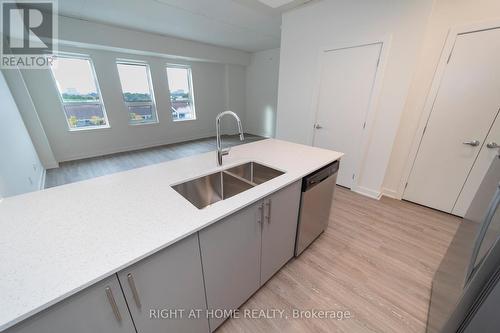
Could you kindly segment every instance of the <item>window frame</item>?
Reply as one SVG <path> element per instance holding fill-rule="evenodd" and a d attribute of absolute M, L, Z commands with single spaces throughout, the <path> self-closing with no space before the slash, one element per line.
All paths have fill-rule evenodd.
<path fill-rule="evenodd" d="M 157 110 L 151 72 L 149 64 L 145 61 L 128 59 L 121 58 L 117 58 L 115 62 L 119 80 L 121 90 L 122 100 L 127 110 L 128 114 L 128 126 L 133 126 L 159 124 L 159 116 Z M 121 78 L 119 72 L 118 65 L 124 65 L 141 66 L 145 66 L 146 68 L 147 79 L 151 100 L 150 102 L 128 102 L 125 100 L 123 87 Z M 135 122 L 131 121 L 130 116 L 130 106 L 135 107 L 147 106 L 151 106 L 152 112 L 154 116 L 154 120 L 145 122 Z"/>
<path fill-rule="evenodd" d="M 182 122 L 193 121 L 197 120 L 194 92 L 193 82 L 192 67 L 189 65 L 181 64 L 167 63 L 165 67 L 165 73 L 167 81 L 169 102 L 171 103 L 171 93 L 170 86 L 168 80 L 168 68 L 179 68 L 186 69 L 188 74 L 189 95 L 189 99 L 193 112 L 193 118 L 187 119 L 174 119 L 172 111 L 176 111 L 175 110 L 170 103 L 170 112 L 171 120 L 174 122 Z"/>
<path fill-rule="evenodd" d="M 55 52 L 55 58 L 61 58 L 76 59 L 85 60 L 89 62 L 90 66 L 90 71 L 94 81 L 96 87 L 96 91 L 99 96 L 99 102 L 65 102 L 62 95 L 61 89 L 56 78 L 52 68 L 48 68 L 57 91 L 62 112 L 67 124 L 69 132 L 76 132 L 90 130 L 107 129 L 111 127 L 107 114 L 102 93 L 99 84 L 96 72 L 94 63 L 90 55 L 86 54 L 82 54 L 65 52 Z M 102 109 L 104 118 L 107 123 L 104 125 L 91 126 L 77 127 L 72 127 L 67 116 L 65 109 L 65 105 L 79 106 L 80 105 L 100 105 Z"/>

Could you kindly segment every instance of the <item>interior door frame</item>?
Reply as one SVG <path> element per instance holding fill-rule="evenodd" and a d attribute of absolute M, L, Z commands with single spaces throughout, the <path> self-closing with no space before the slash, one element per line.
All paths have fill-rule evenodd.
<path fill-rule="evenodd" d="M 447 64 L 453 50 L 457 37 L 464 34 L 478 32 L 500 28 L 500 19 L 499 19 L 451 27 L 446 38 L 441 54 L 440 59 L 436 68 L 430 90 L 427 95 L 422 114 L 421 114 L 417 131 L 414 136 L 409 154 L 405 166 L 404 173 L 397 190 L 396 199 L 403 199 L 405 189 L 418 154 L 418 151 L 424 134 L 424 130 L 427 125 L 433 110 L 434 103 L 438 95 L 442 80 L 444 76 Z"/>
<path fill-rule="evenodd" d="M 362 133 L 360 150 L 357 153 L 354 172 L 355 176 L 352 185 L 351 190 L 369 197 L 380 199 L 381 193 L 366 188 L 359 185 L 359 181 L 362 169 L 369 145 L 369 140 L 371 136 L 372 128 L 375 119 L 376 109 L 381 92 L 384 74 L 387 66 L 389 51 L 392 39 L 392 34 L 388 34 L 378 38 L 348 43 L 335 43 L 323 45 L 317 52 L 317 68 L 316 70 L 311 105 L 311 110 L 313 110 L 313 114 L 310 120 L 311 129 L 309 139 L 310 145 L 313 146 L 316 132 L 314 128 L 318 117 L 319 107 L 319 98 L 321 86 L 322 70 L 325 61 L 324 54 L 327 52 L 366 46 L 377 44 L 381 44 L 381 48 L 379 58 L 379 63 L 376 71 L 368 108 L 365 118 L 365 127 Z"/>

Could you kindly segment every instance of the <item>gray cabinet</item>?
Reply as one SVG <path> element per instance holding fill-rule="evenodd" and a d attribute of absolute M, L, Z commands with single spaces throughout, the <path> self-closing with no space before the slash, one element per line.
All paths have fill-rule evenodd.
<path fill-rule="evenodd" d="M 126 269 L 98 283 L 7 330 L 8 333 L 136 333 L 134 323 L 138 333 L 168 332 L 205 333 L 209 332 L 208 321 L 205 314 L 206 304 L 198 239 L 196 234 L 178 242 Z M 189 317 L 194 314 L 200 317 Z"/>
<path fill-rule="evenodd" d="M 136 333 L 131 319 L 116 275 L 114 275 L 64 300 L 34 316 L 7 330 L 6 333 L 121 333 Z"/>
<path fill-rule="evenodd" d="M 192 235 L 92 286 L 7 330 L 7 333 L 134 333 L 178 332 L 203 333 L 213 331 L 226 319 L 228 312 L 238 308 L 293 256 L 300 197 L 300 181 L 277 192 Z"/>
<path fill-rule="evenodd" d="M 199 247 L 197 233 L 174 244 L 159 252 L 119 272 L 118 276 L 134 322 L 138 333 L 170 332 L 205 333 L 209 332 L 208 321 L 205 314 L 206 304 Z"/>
<path fill-rule="evenodd" d="M 233 310 L 238 308 L 293 256 L 300 198 L 300 181 L 299 181 L 199 232 L 207 300 L 209 311 L 213 311 L 214 318 L 210 318 L 210 327 L 213 332 L 227 317 L 221 315 L 214 310 Z"/>
<path fill-rule="evenodd" d="M 199 232 L 200 242 L 207 299 L 209 314 L 214 313 L 210 318 L 210 330 L 214 330 L 225 320 L 225 316 L 220 316 L 219 310 L 235 310 L 252 295 L 260 286 L 260 259 L 262 210 L 262 202 L 247 207 Z"/>
<path fill-rule="evenodd" d="M 301 190 L 301 182 L 299 181 L 271 195 L 264 200 L 264 220 L 262 226 L 262 243 L 261 266 L 261 284 L 263 284 L 268 280 L 285 264 L 293 257 L 294 251 L 300 201 Z"/>

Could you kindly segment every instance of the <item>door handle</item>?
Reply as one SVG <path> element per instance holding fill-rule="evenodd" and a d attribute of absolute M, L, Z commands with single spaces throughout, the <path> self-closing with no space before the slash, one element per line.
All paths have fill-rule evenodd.
<path fill-rule="evenodd" d="M 110 304 L 116 319 L 119 322 L 121 322 L 122 318 L 112 292 L 111 288 L 109 286 L 105 288 L 105 290 L 108 301 Z"/>
<path fill-rule="evenodd" d="M 472 141 L 467 141 L 463 142 L 463 144 L 468 145 L 475 147 L 479 145 L 481 143 L 477 140 L 470 140 Z"/>
<path fill-rule="evenodd" d="M 495 142 L 491 142 L 486 144 L 487 148 L 495 149 L 496 148 L 500 148 L 500 145 Z"/>
<path fill-rule="evenodd" d="M 315 129 L 321 129 L 324 127 L 320 126 L 322 125 L 316 124 L 314 126 Z"/>
<path fill-rule="evenodd" d="M 131 273 L 128 273 L 127 275 L 127 279 L 133 295 L 134 300 L 138 308 L 141 308 L 141 304 L 139 296 L 135 283 L 134 279 Z"/>

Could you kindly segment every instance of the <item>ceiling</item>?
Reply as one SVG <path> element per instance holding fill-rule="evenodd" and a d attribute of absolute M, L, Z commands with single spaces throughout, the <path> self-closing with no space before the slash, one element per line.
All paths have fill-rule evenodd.
<path fill-rule="evenodd" d="M 59 14 L 66 16 L 104 23 L 127 28 L 171 36 L 252 52 L 279 47 L 280 38 L 281 13 L 309 1 L 299 0 L 281 1 L 283 5 L 273 8 L 257 0 L 112 0 L 65 0 L 59 2 Z M 271 1 L 271 5 L 281 3 L 275 2 Z"/>

